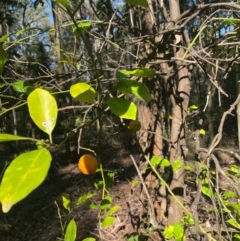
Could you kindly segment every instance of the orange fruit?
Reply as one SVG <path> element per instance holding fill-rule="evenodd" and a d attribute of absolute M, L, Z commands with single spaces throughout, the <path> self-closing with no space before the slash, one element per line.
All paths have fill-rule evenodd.
<path fill-rule="evenodd" d="M 129 128 L 130 130 L 135 132 L 140 130 L 141 126 L 141 123 L 137 120 L 132 120 L 129 124 Z"/>
<path fill-rule="evenodd" d="M 79 160 L 78 167 L 81 172 L 86 175 L 90 175 L 94 173 L 95 173 L 95 172 L 98 167 L 98 163 L 97 159 L 93 156 L 89 154 L 86 154 L 82 156 Z"/>

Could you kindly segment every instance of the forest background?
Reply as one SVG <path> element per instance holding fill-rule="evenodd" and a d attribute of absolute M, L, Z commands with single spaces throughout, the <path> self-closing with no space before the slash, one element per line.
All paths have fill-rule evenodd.
<path fill-rule="evenodd" d="M 8 1 L 0 0 L 0 70 L 1 78 L 0 107 L 1 176 L 0 199 L 2 207 L 1 236 L 7 240 L 136 240 L 240 240 L 240 199 L 239 168 L 240 124 L 239 29 L 239 14 L 240 6 L 238 1 L 127 0 L 123 1 L 97 0 L 83 1 L 51 0 L 30 0 Z M 76 168 L 79 157 L 87 153 L 96 157 L 100 165 L 96 173 L 90 177 L 81 175 Z M 26 214 L 32 201 L 34 213 L 29 220 L 39 223 L 36 228 L 22 228 L 28 225 Z M 137 119 L 142 125 L 138 132 L 130 131 L 129 123 Z M 43 216 L 51 223 L 53 216 L 58 222 L 50 225 L 49 232 L 42 232 L 45 228 Z M 55 192 L 53 185 L 60 182 Z M 37 207 L 42 211 L 37 214 Z"/>

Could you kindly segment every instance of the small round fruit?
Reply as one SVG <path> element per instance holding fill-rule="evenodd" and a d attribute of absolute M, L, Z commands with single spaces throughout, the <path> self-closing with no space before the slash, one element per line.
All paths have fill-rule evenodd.
<path fill-rule="evenodd" d="M 79 160 L 78 167 L 81 172 L 86 175 L 90 175 L 94 173 L 96 172 L 94 171 L 96 171 L 98 167 L 98 163 L 97 159 L 93 156 L 89 154 L 86 154 L 82 156 Z"/>
<path fill-rule="evenodd" d="M 130 130 L 135 132 L 140 130 L 141 126 L 141 123 L 137 120 L 132 120 L 129 124 L 129 128 Z"/>

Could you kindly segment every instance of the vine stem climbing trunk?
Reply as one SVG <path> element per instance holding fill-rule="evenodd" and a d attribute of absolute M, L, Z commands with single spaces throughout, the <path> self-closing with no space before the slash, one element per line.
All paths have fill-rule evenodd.
<path fill-rule="evenodd" d="M 185 62 L 178 60 L 183 58 L 184 54 L 184 49 L 182 48 L 183 36 L 183 32 L 179 30 L 174 32 L 174 56 L 177 60 L 176 63 L 178 74 L 178 82 L 176 94 L 172 100 L 172 123 L 170 143 L 170 162 L 173 167 L 176 161 L 181 161 L 182 163 L 181 168 L 176 171 L 172 171 L 172 179 L 170 187 L 173 192 L 178 199 L 177 202 L 176 197 L 170 196 L 170 204 L 168 212 L 168 224 L 172 224 L 178 222 L 183 216 L 183 211 L 178 202 L 182 203 L 183 203 L 184 183 L 184 160 L 187 153 L 186 141 L 185 136 L 185 121 L 189 102 L 190 90 L 190 82 L 189 75 L 187 67 L 184 63 Z M 178 0 L 169 0 L 170 15 L 171 23 L 171 27 L 177 26 L 174 20 L 180 16 L 180 6 Z"/>

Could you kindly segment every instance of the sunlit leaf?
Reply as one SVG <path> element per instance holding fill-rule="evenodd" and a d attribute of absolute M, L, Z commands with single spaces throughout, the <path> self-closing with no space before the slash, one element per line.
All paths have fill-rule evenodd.
<path fill-rule="evenodd" d="M 10 134 L 6 134 L 2 133 L 1 135 L 0 133 L 0 142 L 15 141 L 27 140 L 31 140 L 31 138 L 27 137 L 23 137 Z"/>
<path fill-rule="evenodd" d="M 175 161 L 172 168 L 173 168 L 173 171 L 175 171 L 179 170 L 182 166 L 182 161 L 180 160 L 175 160 Z"/>
<path fill-rule="evenodd" d="M 160 160 L 159 166 L 163 167 L 167 167 L 170 166 L 170 163 L 168 159 L 164 158 Z"/>
<path fill-rule="evenodd" d="M 121 207 L 117 205 L 111 208 L 111 209 L 107 211 L 106 215 L 108 216 L 113 214 L 118 211 Z"/>
<path fill-rule="evenodd" d="M 118 80 L 123 79 L 129 76 L 144 77 L 153 78 L 155 74 L 155 69 L 141 68 L 136 68 L 138 69 L 130 70 L 119 70 L 116 75 L 116 76 Z"/>
<path fill-rule="evenodd" d="M 46 177 L 51 163 L 51 155 L 49 151 L 45 148 L 40 150 L 36 150 L 29 152 L 24 153 L 15 158 L 10 164 L 4 173 L 0 188 L 0 201 L 2 204 L 2 208 L 3 212 L 7 213 L 11 208 L 15 204 L 26 197 L 28 195 L 42 183 Z"/>
<path fill-rule="evenodd" d="M 82 240 L 83 241 L 96 241 L 96 239 L 94 238 L 89 237 Z"/>
<path fill-rule="evenodd" d="M 151 96 L 148 87 L 143 83 L 131 80 L 125 79 L 121 79 L 118 83 L 116 87 L 116 88 L 124 94 L 132 94 L 134 95 L 141 100 L 146 101 L 148 101 L 147 102 L 151 100 Z"/>
<path fill-rule="evenodd" d="M 70 211 L 70 207 L 71 203 L 70 196 L 67 194 L 63 194 L 62 196 L 63 206 L 66 210 Z"/>
<path fill-rule="evenodd" d="M 12 34 L 13 33 L 9 33 L 4 35 L 0 38 L 0 43 L 1 43 L 7 40 Z"/>
<path fill-rule="evenodd" d="M 107 101 L 108 106 L 109 106 L 112 113 L 122 118 L 135 120 L 136 118 L 137 113 L 137 109 L 136 105 L 132 102 L 128 100 L 120 98 L 109 98 Z"/>
<path fill-rule="evenodd" d="M 200 129 L 199 132 L 199 134 L 205 135 L 205 130 L 204 129 Z"/>
<path fill-rule="evenodd" d="M 102 228 L 107 228 L 113 224 L 113 222 L 117 219 L 114 217 L 110 217 L 112 216 L 108 217 L 104 218 L 104 219 L 101 224 Z"/>
<path fill-rule="evenodd" d="M 37 88 L 29 94 L 27 101 L 28 105 L 29 112 L 31 117 L 34 122 L 42 131 L 46 132 L 50 136 L 56 124 L 58 112 L 58 109 L 57 104 L 55 99 L 49 92 L 49 91 L 38 88 Z"/>
<path fill-rule="evenodd" d="M 188 109 L 189 111 L 198 109 L 199 107 L 195 105 L 192 105 L 188 107 Z"/>
<path fill-rule="evenodd" d="M 228 223 L 234 227 L 240 230 L 240 223 L 238 223 L 235 219 L 231 218 L 232 219 L 227 220 Z"/>
<path fill-rule="evenodd" d="M 91 26 L 92 25 L 91 22 L 88 22 L 85 21 L 81 22 L 76 25 L 78 26 L 73 28 L 73 33 L 76 35 L 78 35 L 80 30 L 81 34 L 82 33 L 86 32 Z"/>
<path fill-rule="evenodd" d="M 93 103 L 96 95 L 95 91 L 89 84 L 85 83 L 79 83 L 72 85 L 70 88 L 70 93 L 72 97 L 80 101 L 84 102 Z"/>
<path fill-rule="evenodd" d="M 75 241 L 76 239 L 77 231 L 77 227 L 76 223 L 74 219 L 73 219 L 68 223 L 64 237 L 64 241 Z"/>

